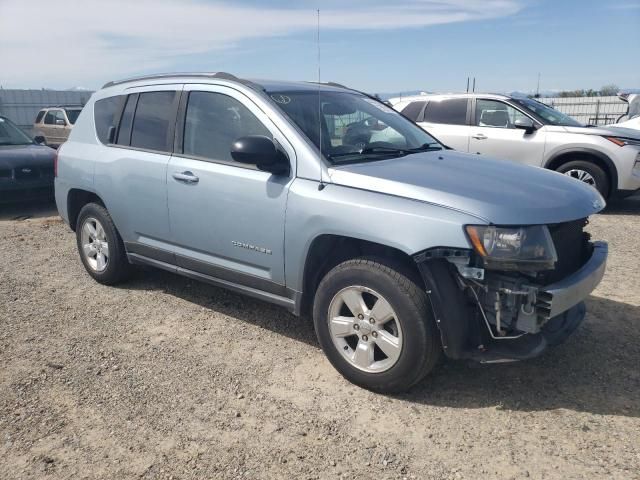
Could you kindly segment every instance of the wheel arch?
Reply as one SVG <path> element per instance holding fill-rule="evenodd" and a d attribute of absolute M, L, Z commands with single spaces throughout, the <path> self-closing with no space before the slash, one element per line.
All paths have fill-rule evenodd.
<path fill-rule="evenodd" d="M 609 188 L 610 195 L 616 191 L 618 186 L 618 174 L 617 169 L 613 161 L 605 154 L 595 149 L 583 148 L 570 148 L 555 153 L 545 162 L 544 167 L 551 170 L 555 170 L 564 164 L 574 160 L 583 160 L 590 161 L 597 165 L 604 170 L 608 177 L 610 190 Z"/>
<path fill-rule="evenodd" d="M 355 237 L 333 234 L 320 234 L 313 239 L 307 251 L 302 282 L 302 292 L 300 308 L 300 313 L 310 313 L 313 304 L 314 294 L 318 285 L 326 273 L 338 264 L 350 259 L 362 256 L 369 256 L 383 258 L 390 260 L 417 282 L 424 287 L 424 282 L 416 264 L 411 255 L 395 247 Z"/>
<path fill-rule="evenodd" d="M 84 206 L 89 203 L 97 203 L 106 208 L 104 201 L 94 192 L 82 189 L 73 188 L 69 190 L 67 197 L 67 211 L 70 228 L 75 231 L 78 215 Z"/>

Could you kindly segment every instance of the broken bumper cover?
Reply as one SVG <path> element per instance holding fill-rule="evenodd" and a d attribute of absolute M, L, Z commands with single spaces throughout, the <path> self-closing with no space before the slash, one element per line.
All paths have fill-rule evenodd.
<path fill-rule="evenodd" d="M 526 335 L 513 340 L 495 341 L 484 351 L 475 353 L 472 358 L 483 363 L 496 363 L 523 360 L 536 357 L 541 354 L 550 346 L 555 346 L 561 344 L 574 332 L 584 319 L 586 314 L 586 308 L 583 300 L 597 287 L 604 275 L 608 253 L 608 245 L 604 242 L 595 242 L 590 259 L 577 271 L 573 274 L 560 281 L 542 288 L 539 294 L 537 307 L 538 315 L 545 316 L 546 322 L 539 333 Z"/>
<path fill-rule="evenodd" d="M 608 253 L 608 245 L 604 242 L 594 242 L 591 257 L 580 269 L 573 274 L 553 284 L 542 288 L 538 298 L 537 309 L 539 314 L 549 320 L 563 313 L 586 298 L 597 286 L 603 278 L 605 272 Z"/>

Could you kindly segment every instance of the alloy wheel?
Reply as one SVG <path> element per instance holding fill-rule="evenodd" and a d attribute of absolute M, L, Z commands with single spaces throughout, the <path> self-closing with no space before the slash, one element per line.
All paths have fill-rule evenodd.
<path fill-rule="evenodd" d="M 596 182 L 593 176 L 588 172 L 584 170 L 580 169 L 571 169 L 563 173 L 566 175 L 583 182 L 596 188 Z"/>
<path fill-rule="evenodd" d="M 109 245 L 106 237 L 106 233 L 101 223 L 95 217 L 87 217 L 84 221 L 81 228 L 81 241 L 83 254 L 89 267 L 94 271 L 101 272 L 105 270 L 109 261 Z"/>
<path fill-rule="evenodd" d="M 390 304 L 384 297 L 374 290 L 361 286 L 351 286 L 341 290 L 335 295 L 330 304 L 328 317 L 329 329 L 334 345 L 345 359 L 353 366 L 358 369 L 369 373 L 379 373 L 387 370 L 394 366 L 400 357 L 403 344 L 403 337 L 401 328 L 395 312 Z"/>

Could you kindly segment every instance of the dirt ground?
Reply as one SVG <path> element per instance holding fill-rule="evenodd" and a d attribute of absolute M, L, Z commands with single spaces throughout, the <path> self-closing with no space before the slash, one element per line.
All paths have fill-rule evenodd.
<path fill-rule="evenodd" d="M 610 260 L 605 280 L 587 301 L 588 315 L 583 325 L 565 344 L 532 361 L 516 364 L 473 367 L 465 363 L 446 363 L 407 395 L 387 396 L 374 394 L 349 384 L 334 371 L 318 347 L 310 320 L 293 317 L 283 309 L 163 272 L 146 269 L 118 288 L 100 286 L 89 278 L 78 259 L 73 233 L 59 221 L 52 206 L 0 210 L 0 479 L 152 479 L 281 478 L 558 479 L 640 478 L 640 196 L 613 204 L 606 213 L 593 218 L 589 228 L 595 238 L 610 241 Z"/>

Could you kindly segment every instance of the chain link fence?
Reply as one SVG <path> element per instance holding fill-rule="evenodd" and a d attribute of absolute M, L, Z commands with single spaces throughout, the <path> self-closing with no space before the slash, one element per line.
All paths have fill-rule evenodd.
<path fill-rule="evenodd" d="M 616 96 L 605 96 L 601 97 L 545 97 L 537 99 L 541 102 L 557 110 L 574 118 L 578 121 L 584 124 L 597 125 L 605 125 L 616 123 L 620 117 L 627 113 L 628 104 L 620 99 Z"/>

